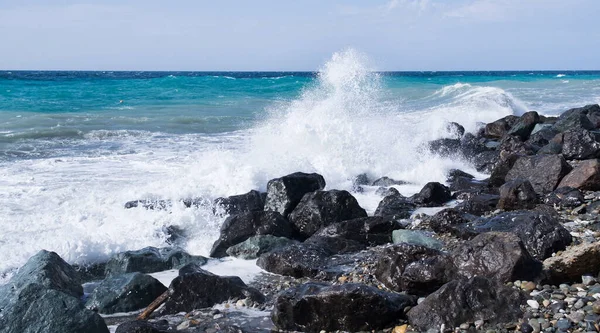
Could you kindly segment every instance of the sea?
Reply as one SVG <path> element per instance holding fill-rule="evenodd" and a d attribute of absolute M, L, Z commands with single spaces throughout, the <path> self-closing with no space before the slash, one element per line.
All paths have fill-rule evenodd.
<path fill-rule="evenodd" d="M 298 171 L 322 173 L 329 189 L 353 190 L 353 178 L 365 172 L 371 179 L 386 176 L 410 183 L 397 188 L 406 196 L 416 192 L 428 181 L 445 181 L 448 169 L 459 168 L 483 178 L 466 160 L 433 155 L 424 147 L 429 140 L 448 136 L 448 122 L 459 122 L 468 131 L 475 131 L 484 123 L 533 110 L 545 115 L 557 115 L 567 109 L 600 102 L 600 71 L 382 72 L 362 54 L 350 49 L 336 53 L 315 72 L 172 72 L 0 71 L 0 283 L 5 283 L 15 271 L 40 249 L 55 251 L 71 264 L 86 264 L 103 261 L 118 252 L 168 244 L 167 228 L 174 225 L 185 232 L 178 245 L 193 254 L 207 255 L 225 217 L 215 215 L 210 205 L 188 208 L 180 200 L 199 197 L 209 203 L 216 198 L 265 189 L 268 180 Z M 174 203 L 168 210 L 124 209 L 125 202 L 138 199 L 170 200 Z M 373 212 L 381 198 L 368 185 L 362 193 L 353 193 L 367 212 Z"/>

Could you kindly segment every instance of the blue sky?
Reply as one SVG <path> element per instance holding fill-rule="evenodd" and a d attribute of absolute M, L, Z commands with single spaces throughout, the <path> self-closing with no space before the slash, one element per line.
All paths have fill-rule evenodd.
<path fill-rule="evenodd" d="M 168 70 L 315 70 L 327 60 L 333 52 L 352 47 L 367 55 L 379 70 L 465 70 L 600 69 L 600 25 L 597 18 L 600 8 L 600 0 L 397 0 L 363 1 L 305 0 L 301 1 L 275 0 L 232 1 L 180 0 L 176 1 L 138 0 L 75 1 L 71 0 L 0 0 L 0 69 Z"/>

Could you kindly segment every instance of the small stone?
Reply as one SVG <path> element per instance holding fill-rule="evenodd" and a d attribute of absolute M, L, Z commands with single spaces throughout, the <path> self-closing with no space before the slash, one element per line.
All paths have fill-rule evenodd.
<path fill-rule="evenodd" d="M 405 325 L 397 326 L 393 329 L 392 333 L 405 333 L 407 330 L 408 326 L 406 323 Z"/>
<path fill-rule="evenodd" d="M 346 276 L 341 276 L 338 278 L 338 282 L 343 283 L 345 283 L 348 279 L 348 277 Z"/>
<path fill-rule="evenodd" d="M 460 325 L 459 328 L 463 330 L 465 330 L 469 329 L 470 325 L 469 323 L 464 323 Z"/>
<path fill-rule="evenodd" d="M 575 312 L 573 312 L 569 315 L 566 317 L 568 318 L 573 322 L 577 324 L 578 323 L 582 322 L 584 319 L 585 315 L 583 312 L 577 311 Z"/>
<path fill-rule="evenodd" d="M 176 327 L 178 331 L 179 330 L 183 330 L 186 329 L 190 327 L 190 322 L 189 320 L 185 320 L 185 321 L 181 323 Z"/>
<path fill-rule="evenodd" d="M 554 293 L 551 295 L 552 300 L 553 299 L 563 300 L 565 299 L 565 295 L 564 294 Z"/>
<path fill-rule="evenodd" d="M 545 299 L 545 300 L 542 301 L 542 303 L 544 307 L 548 307 L 551 303 L 550 300 Z"/>
<path fill-rule="evenodd" d="M 572 306 L 576 309 L 580 309 L 584 307 L 585 306 L 585 302 L 581 299 L 580 299 Z"/>
<path fill-rule="evenodd" d="M 600 314 L 600 301 L 596 301 L 592 303 L 592 311 L 597 314 Z"/>
<path fill-rule="evenodd" d="M 527 300 L 527 304 L 532 308 L 534 309 L 538 309 L 539 307 L 539 303 L 535 300 Z"/>
<path fill-rule="evenodd" d="M 483 328 L 484 322 L 484 320 L 476 320 L 474 323 L 476 329 L 479 330 L 480 330 L 482 326 Z"/>
<path fill-rule="evenodd" d="M 559 330 L 563 331 L 567 331 L 571 326 L 571 322 L 567 319 L 561 319 L 557 321 L 556 326 Z"/>
<path fill-rule="evenodd" d="M 521 289 L 522 289 L 527 292 L 530 292 L 536 289 L 536 284 L 530 281 L 526 281 L 528 282 L 522 282 L 521 285 Z"/>
<path fill-rule="evenodd" d="M 420 297 L 419 299 L 418 297 L 417 304 L 421 304 L 425 299 L 425 297 Z"/>
<path fill-rule="evenodd" d="M 596 283 L 596 279 L 593 276 L 585 275 L 583 276 L 582 277 L 582 283 L 587 286 L 591 285 L 595 283 Z"/>
<path fill-rule="evenodd" d="M 213 320 L 214 318 L 215 320 L 223 318 L 225 316 L 222 314 L 217 314 L 213 316 Z"/>
<path fill-rule="evenodd" d="M 522 323 L 520 329 L 521 332 L 524 333 L 532 333 L 534 330 L 532 326 L 527 323 Z"/>
<path fill-rule="evenodd" d="M 533 318 L 529 320 L 528 323 L 532 328 L 534 333 L 537 333 L 541 331 L 541 327 L 540 323 L 537 319 Z"/>

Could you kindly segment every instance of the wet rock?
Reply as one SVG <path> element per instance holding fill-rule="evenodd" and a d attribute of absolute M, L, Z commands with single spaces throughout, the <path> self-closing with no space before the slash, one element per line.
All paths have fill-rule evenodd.
<path fill-rule="evenodd" d="M 600 190 L 600 160 L 596 159 L 582 161 L 560 181 L 559 187 L 564 187 L 566 186 L 583 190 L 595 191 Z"/>
<path fill-rule="evenodd" d="M 172 202 L 167 200 L 155 199 L 143 199 L 141 200 L 135 200 L 126 202 L 124 206 L 127 210 L 128 209 L 139 207 L 144 208 L 148 210 L 164 210 L 168 209 L 172 206 Z"/>
<path fill-rule="evenodd" d="M 493 168 L 500 159 L 500 153 L 495 150 L 487 150 L 471 155 L 466 155 L 467 159 L 472 163 L 477 171 L 480 172 L 490 173 Z"/>
<path fill-rule="evenodd" d="M 500 198 L 498 202 L 497 208 L 507 210 L 529 209 L 534 207 L 539 202 L 538 197 L 530 182 L 526 180 L 518 179 L 507 182 L 500 187 Z"/>
<path fill-rule="evenodd" d="M 169 327 L 168 322 L 151 322 L 143 320 L 137 320 L 125 322 L 119 325 L 114 333 L 165 333 L 169 332 Z"/>
<path fill-rule="evenodd" d="M 482 276 L 496 280 L 501 283 L 510 282 L 517 280 L 532 280 L 540 274 L 542 267 L 541 262 L 533 258 L 526 249 L 519 237 L 512 233 L 492 232 L 488 232 L 479 235 L 469 241 L 462 244 L 452 252 L 451 257 L 461 276 L 469 278 L 476 276 Z"/>
<path fill-rule="evenodd" d="M 457 169 L 450 169 L 447 175 L 447 181 L 448 183 L 452 183 L 455 180 L 460 177 L 461 178 L 473 179 L 476 178 L 472 175 L 461 170 Z"/>
<path fill-rule="evenodd" d="M 420 205 L 427 206 L 440 206 L 452 199 L 450 189 L 446 186 L 437 182 L 428 182 L 415 197 L 414 201 Z"/>
<path fill-rule="evenodd" d="M 465 213 L 479 216 L 484 214 L 495 210 L 499 201 L 500 197 L 499 195 L 491 194 L 485 194 L 485 193 L 470 197 L 462 202 L 456 205 L 455 209 L 461 212 Z"/>
<path fill-rule="evenodd" d="M 321 272 L 324 265 L 331 252 L 317 246 L 309 244 L 296 244 L 283 248 L 277 249 L 271 252 L 261 255 L 257 262 L 257 265 L 267 271 L 273 273 L 297 278 L 308 277 L 315 277 Z"/>
<path fill-rule="evenodd" d="M 553 191 L 564 176 L 571 171 L 571 167 L 566 162 L 562 156 L 558 155 L 537 155 L 533 156 L 526 156 L 518 158 L 506 176 L 505 181 L 520 179 L 528 180 L 538 194 L 545 194 Z"/>
<path fill-rule="evenodd" d="M 524 315 L 519 307 L 526 299 L 516 290 L 499 284 L 483 277 L 475 277 L 468 280 L 457 280 L 448 283 L 429 296 L 422 302 L 410 310 L 407 314 L 410 324 L 421 330 L 434 329 L 438 330 L 443 325 L 448 328 L 457 327 L 463 323 L 482 319 L 487 324 L 510 323 L 515 322 Z"/>
<path fill-rule="evenodd" d="M 542 155 L 554 155 L 561 154 L 563 145 L 555 142 L 549 142 L 549 143 L 542 147 L 538 150 L 537 154 Z"/>
<path fill-rule="evenodd" d="M 453 208 L 447 208 L 435 214 L 429 221 L 429 225 L 434 232 L 439 233 L 448 233 L 461 238 L 469 238 L 473 237 L 477 234 L 471 231 L 465 227 L 466 224 L 476 218 L 475 216 L 470 216 Z"/>
<path fill-rule="evenodd" d="M 416 207 L 414 203 L 408 198 L 403 196 L 399 193 L 395 194 L 392 194 L 385 197 L 381 201 L 375 211 L 374 216 L 386 217 L 392 219 L 404 219 L 410 217 L 411 213 Z"/>
<path fill-rule="evenodd" d="M 378 330 L 392 325 L 399 319 L 405 318 L 404 308 L 415 304 L 415 299 L 410 296 L 384 292 L 374 287 L 358 284 L 345 284 L 333 286 L 320 283 L 308 283 L 287 290 L 280 294 L 275 302 L 272 319 L 276 326 L 281 329 L 307 332 L 334 331 L 340 330 L 352 332 Z"/>
<path fill-rule="evenodd" d="M 587 243 L 570 247 L 559 255 L 549 258 L 544 261 L 544 268 L 547 273 L 548 280 L 553 283 L 576 282 L 580 281 L 582 275 L 590 274 L 597 275 L 600 271 L 600 243 Z"/>
<path fill-rule="evenodd" d="M 86 308 L 105 314 L 110 314 L 120 312 L 129 312 L 144 308 L 168 289 L 157 280 L 151 276 L 139 273 L 129 273 L 127 274 L 110 277 L 102 281 L 91 294 L 86 303 Z"/>
<path fill-rule="evenodd" d="M 530 144 L 534 146 L 542 147 L 548 144 L 555 136 L 559 132 L 551 128 L 553 124 L 537 124 L 532 131 L 531 135 L 527 141 Z"/>
<path fill-rule="evenodd" d="M 107 276 L 116 275 L 134 272 L 149 273 L 178 268 L 187 264 L 194 262 L 202 264 L 206 263 L 207 259 L 201 256 L 192 256 L 180 249 L 176 248 L 161 248 L 147 247 L 140 250 L 123 252 L 115 255 L 106 263 L 105 273 Z"/>
<path fill-rule="evenodd" d="M 540 120 L 538 113 L 534 111 L 530 111 L 523 114 L 515 124 L 511 128 L 507 133 L 507 135 L 512 135 L 520 137 L 523 140 L 527 140 L 531 132 L 535 126 Z"/>
<path fill-rule="evenodd" d="M 258 290 L 248 287 L 239 277 L 231 276 L 219 276 L 200 269 L 197 272 L 181 275 L 175 278 L 171 283 L 169 290 L 170 294 L 159 314 L 172 314 L 180 312 L 187 312 L 197 309 L 209 307 L 235 298 L 242 299 L 248 298 L 252 301 L 261 303 L 264 302 L 264 296 Z"/>
<path fill-rule="evenodd" d="M 375 276 L 387 287 L 395 291 L 405 291 L 410 294 L 419 295 L 425 295 L 436 290 L 445 283 L 452 280 L 456 275 L 456 269 L 453 264 L 451 258 L 440 251 L 421 246 L 400 243 L 385 249 L 380 256 L 376 266 Z"/>
<path fill-rule="evenodd" d="M 392 187 L 388 188 L 384 187 L 379 187 L 375 192 L 375 194 L 380 196 L 384 197 L 392 195 L 398 195 L 400 194 L 398 190 Z"/>
<path fill-rule="evenodd" d="M 270 180 L 267 185 L 267 193 L 264 208 L 267 211 L 275 211 L 286 217 L 291 213 L 306 193 L 322 190 L 326 184 L 324 179 L 321 175 L 314 173 L 310 174 L 298 172 L 283 177 Z"/>
<path fill-rule="evenodd" d="M 392 242 L 392 232 L 403 227 L 397 222 L 390 219 L 374 216 L 354 219 L 333 224 L 323 228 L 316 232 L 313 236 L 329 238 L 340 238 L 355 241 L 366 246 L 373 246 L 385 244 Z"/>
<path fill-rule="evenodd" d="M 292 238 L 293 230 L 292 226 L 288 220 L 276 212 L 268 211 L 254 211 L 231 216 L 227 218 L 221 227 L 219 239 L 215 241 L 211 250 L 210 256 L 217 258 L 225 257 L 227 248 L 242 242 L 253 236 L 262 235 L 271 235 L 281 237 Z"/>
<path fill-rule="evenodd" d="M 367 216 L 366 212 L 349 192 L 337 190 L 331 190 L 329 191 L 318 191 L 306 194 L 294 210 L 289 217 L 290 222 L 295 230 L 299 233 L 300 236 L 305 238 L 309 237 L 321 228 L 334 223 Z"/>
<path fill-rule="evenodd" d="M 483 181 L 472 179 L 465 177 L 455 177 L 449 184 L 449 189 L 453 192 L 455 192 L 455 196 L 459 196 L 463 193 L 484 192 L 488 190 L 489 186 L 487 181 Z"/>
<path fill-rule="evenodd" d="M 561 183 L 556 190 L 546 196 L 544 200 L 545 203 L 551 205 L 556 205 L 561 207 L 566 208 L 578 207 L 584 203 L 584 196 L 582 192 L 575 188 L 566 186 L 562 186 L 562 180 Z"/>
<path fill-rule="evenodd" d="M 352 253 L 360 251 L 367 247 L 365 244 L 349 239 L 344 238 L 326 237 L 314 235 L 305 240 L 304 244 L 309 246 L 313 246 L 324 250 L 332 255 L 337 254 L 341 254 Z"/>
<path fill-rule="evenodd" d="M 396 230 L 392 232 L 393 244 L 405 243 L 411 245 L 416 245 L 438 250 L 441 250 L 444 245 L 442 242 L 434 238 L 427 236 L 424 232 L 415 230 Z"/>
<path fill-rule="evenodd" d="M 486 124 L 484 132 L 485 137 L 492 138 L 501 138 L 505 136 L 510 128 L 519 120 L 519 117 L 512 115 L 510 115 L 503 118 L 488 124 Z"/>
<path fill-rule="evenodd" d="M 518 136 L 508 135 L 501 140 L 500 144 L 497 149 L 501 155 L 513 154 L 525 156 L 528 155 L 533 155 L 540 149 L 536 146 L 533 146 Z"/>
<path fill-rule="evenodd" d="M 590 104 L 592 105 L 587 105 L 583 107 L 575 108 L 568 110 L 564 112 L 559 116 L 559 120 L 568 119 L 574 117 L 572 116 L 584 115 L 586 116 L 594 128 L 598 128 L 600 125 L 600 106 L 597 104 Z"/>
<path fill-rule="evenodd" d="M 590 130 L 595 128 L 595 126 L 589 119 L 586 114 L 582 113 L 574 112 L 566 112 L 560 116 L 558 121 L 553 125 L 553 129 L 559 132 L 564 132 L 571 129 L 581 129 Z"/>
<path fill-rule="evenodd" d="M 353 179 L 353 186 L 357 186 L 370 185 L 371 183 L 367 174 L 365 173 L 361 173 L 363 174 L 360 174 Z"/>
<path fill-rule="evenodd" d="M 521 156 L 514 154 L 510 154 L 506 155 L 502 154 L 500 158 L 496 164 L 492 168 L 490 172 L 490 177 L 488 183 L 492 186 L 498 187 L 505 183 L 505 179 L 509 171 L 511 170 L 515 163 Z"/>
<path fill-rule="evenodd" d="M 226 252 L 228 255 L 239 258 L 248 260 L 252 259 L 256 259 L 262 254 L 297 243 L 297 241 L 283 237 L 279 237 L 271 235 L 260 235 L 256 236 L 253 236 L 242 242 L 228 248 Z"/>
<path fill-rule="evenodd" d="M 370 185 L 375 186 L 387 187 L 395 185 L 401 185 L 408 184 L 404 181 L 400 181 L 387 177 L 381 177 L 373 182 L 373 183 Z"/>
<path fill-rule="evenodd" d="M 459 139 L 465 134 L 465 130 L 463 126 L 455 122 L 449 122 L 446 127 L 446 130 L 449 134 L 451 138 L 455 138 Z"/>
<path fill-rule="evenodd" d="M 596 134 L 583 129 L 573 129 L 568 131 L 564 132 L 563 137 L 562 153 L 565 158 L 569 160 L 575 159 L 580 160 L 599 157 L 600 153 L 600 142 L 597 141 L 597 136 Z"/>
<path fill-rule="evenodd" d="M 264 208 L 264 202 L 262 194 L 260 192 L 253 190 L 249 192 L 244 194 L 231 196 L 224 198 L 218 198 L 214 201 L 214 205 L 222 210 L 223 213 L 230 215 L 235 215 L 248 212 L 255 211 L 262 211 Z"/>

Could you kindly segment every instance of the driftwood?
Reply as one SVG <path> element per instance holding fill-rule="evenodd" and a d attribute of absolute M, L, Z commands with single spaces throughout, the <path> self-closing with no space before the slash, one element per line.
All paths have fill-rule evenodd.
<path fill-rule="evenodd" d="M 145 320 L 161 305 L 166 301 L 171 294 L 170 289 L 167 289 L 164 293 L 157 297 L 152 303 L 147 306 L 144 310 L 137 318 L 137 320 Z"/>

